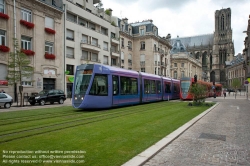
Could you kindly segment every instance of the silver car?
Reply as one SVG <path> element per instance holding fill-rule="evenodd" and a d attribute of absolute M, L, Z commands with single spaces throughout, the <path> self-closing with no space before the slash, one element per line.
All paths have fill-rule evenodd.
<path fill-rule="evenodd" d="M 6 108 L 10 108 L 13 102 L 13 98 L 9 95 L 5 93 L 0 93 L 0 107 L 4 106 Z"/>

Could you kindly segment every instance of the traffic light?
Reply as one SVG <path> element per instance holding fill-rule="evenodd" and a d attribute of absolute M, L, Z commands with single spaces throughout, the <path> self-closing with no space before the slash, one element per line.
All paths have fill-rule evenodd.
<path fill-rule="evenodd" d="M 194 75 L 194 81 L 196 84 L 197 80 L 197 75 Z"/>

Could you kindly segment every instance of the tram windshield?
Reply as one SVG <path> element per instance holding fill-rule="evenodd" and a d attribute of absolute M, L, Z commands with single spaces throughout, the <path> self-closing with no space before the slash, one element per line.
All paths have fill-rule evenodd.
<path fill-rule="evenodd" d="M 184 95 L 186 93 L 187 94 L 189 90 L 190 86 L 190 81 L 186 80 L 188 81 L 181 81 L 181 90 Z"/>
<path fill-rule="evenodd" d="M 75 87 L 74 85 L 75 90 L 75 94 L 86 94 L 87 88 L 88 90 L 88 85 L 89 85 L 93 70 L 80 70 L 76 72 L 75 77 Z"/>

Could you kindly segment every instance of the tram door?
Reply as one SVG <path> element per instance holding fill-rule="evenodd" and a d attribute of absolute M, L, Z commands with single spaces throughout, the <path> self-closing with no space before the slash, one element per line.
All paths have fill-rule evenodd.
<path fill-rule="evenodd" d="M 144 79 L 144 84 L 143 97 L 143 101 L 148 101 L 149 100 L 150 88 L 150 80 Z"/>
<path fill-rule="evenodd" d="M 115 105 L 118 105 L 119 103 L 119 93 L 120 95 L 119 88 L 119 77 L 114 75 L 112 77 L 112 93 L 113 93 L 112 97 L 112 101 L 113 103 L 111 104 Z"/>

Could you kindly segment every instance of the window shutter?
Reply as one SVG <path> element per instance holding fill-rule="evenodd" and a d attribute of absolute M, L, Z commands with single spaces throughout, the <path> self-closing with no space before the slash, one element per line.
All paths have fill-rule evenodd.
<path fill-rule="evenodd" d="M 82 59 L 87 60 L 88 60 L 88 52 L 83 50 L 82 53 Z"/>
<path fill-rule="evenodd" d="M 66 31 L 67 37 L 68 37 L 72 39 L 74 39 L 74 31 L 68 30 L 67 28 L 67 33 Z"/>
<path fill-rule="evenodd" d="M 108 57 L 106 56 L 104 56 L 104 64 L 108 64 Z"/>
<path fill-rule="evenodd" d="M 74 56 L 74 48 L 69 47 L 68 46 L 66 51 L 67 57 L 73 58 Z"/>
<path fill-rule="evenodd" d="M 140 57 L 140 61 L 145 61 L 145 55 L 141 55 Z"/>
<path fill-rule="evenodd" d="M 7 72 L 7 66 L 4 64 L 0 64 L 0 80 L 6 80 Z"/>
<path fill-rule="evenodd" d="M 54 20 L 52 18 L 46 17 L 45 18 L 45 27 L 52 29 L 54 29 Z"/>
<path fill-rule="evenodd" d="M 124 60 L 124 54 L 125 53 L 121 52 L 121 59 Z"/>

